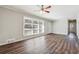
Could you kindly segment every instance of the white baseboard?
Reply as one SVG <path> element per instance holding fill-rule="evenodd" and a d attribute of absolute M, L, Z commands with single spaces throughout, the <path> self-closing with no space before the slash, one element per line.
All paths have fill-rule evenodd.
<path fill-rule="evenodd" d="M 7 41 L 1 42 L 0 41 L 0 46 L 12 43 L 17 42 L 22 40 L 23 39 L 18 39 L 20 40 L 16 39 L 10 38 L 14 40 L 7 39 Z"/>
<path fill-rule="evenodd" d="M 20 38 L 16 39 L 16 38 L 7 39 L 7 41 L 1 43 L 0 41 L 0 46 L 12 43 L 20 41 L 29 39 L 41 36 L 48 34 L 50 33 L 43 33 L 41 34 L 34 35 L 23 37 L 25 38 L 22 38 L 18 39 Z M 66 33 L 53 33 L 56 34 L 67 35 Z M 79 39 L 79 36 L 78 37 Z"/>
<path fill-rule="evenodd" d="M 39 34 L 28 36 L 27 36 L 23 38 L 17 39 L 18 38 L 13 38 L 7 39 L 7 41 L 0 43 L 0 46 L 12 43 L 24 40 L 30 39 L 36 37 L 42 36 L 47 34 L 49 33 L 41 33 L 43 34 Z"/>
<path fill-rule="evenodd" d="M 66 35 L 68 35 L 66 33 L 62 33 L 52 32 L 55 34 Z"/>
<path fill-rule="evenodd" d="M 66 33 L 58 33 L 52 32 L 55 34 L 67 35 Z M 79 36 L 77 34 L 78 38 L 79 40 Z"/>

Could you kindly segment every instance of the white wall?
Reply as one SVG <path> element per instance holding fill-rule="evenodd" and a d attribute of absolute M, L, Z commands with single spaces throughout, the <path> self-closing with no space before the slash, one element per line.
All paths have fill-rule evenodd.
<path fill-rule="evenodd" d="M 0 42 L 1 44 L 7 42 L 10 38 L 10 40 L 13 39 L 11 40 L 16 39 L 22 38 L 22 25 L 23 15 L 20 14 L 16 12 L 14 12 L 4 8 L 0 8 L 0 20 L 1 22 L 0 27 L 1 31 L 0 36 Z"/>
<path fill-rule="evenodd" d="M 66 20 L 57 20 L 53 22 L 52 25 L 52 32 L 58 34 L 67 34 L 68 32 L 68 21 Z M 77 19 L 77 33 L 79 39 L 79 19 Z"/>
<path fill-rule="evenodd" d="M 23 39 L 23 16 L 27 16 L 26 15 L 22 13 L 22 14 L 18 12 L 13 11 L 5 8 L 0 8 L 0 45 L 2 45 L 8 42 L 9 44 L 9 40 L 10 41 L 14 42 L 12 41 L 16 42 L 15 41 Z M 47 33 L 51 32 L 50 27 L 51 29 L 50 25 L 51 27 L 51 22 L 50 24 L 51 21 L 44 20 L 45 22 L 45 33 Z"/>
<path fill-rule="evenodd" d="M 67 34 L 68 30 L 67 31 L 68 25 L 68 24 L 67 20 L 63 20 L 65 19 L 61 20 L 57 20 L 52 23 L 52 29 L 53 31 L 51 32 L 58 34 Z"/>
<path fill-rule="evenodd" d="M 44 23 L 45 28 L 44 29 L 45 33 L 51 33 L 52 31 L 52 22 L 50 21 L 45 21 L 45 25 Z"/>
<path fill-rule="evenodd" d="M 77 19 L 77 33 L 79 39 L 79 19 Z"/>

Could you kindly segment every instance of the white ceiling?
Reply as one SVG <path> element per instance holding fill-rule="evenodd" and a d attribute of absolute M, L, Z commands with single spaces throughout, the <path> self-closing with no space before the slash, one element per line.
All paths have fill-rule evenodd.
<path fill-rule="evenodd" d="M 29 13 L 42 17 L 53 20 L 54 19 L 74 19 L 79 17 L 79 5 L 52 5 L 52 8 L 50 8 L 50 13 L 42 13 L 38 10 L 40 10 L 40 5 L 11 5 L 11 7 L 14 7 L 22 10 Z"/>

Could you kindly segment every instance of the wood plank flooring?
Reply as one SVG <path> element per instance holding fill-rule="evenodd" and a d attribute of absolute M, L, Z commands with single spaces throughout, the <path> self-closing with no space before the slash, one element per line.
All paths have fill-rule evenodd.
<path fill-rule="evenodd" d="M 31 39 L 18 42 L 14 43 L 1 46 L 0 47 L 0 54 L 75 54 L 79 53 L 79 44 L 78 46 L 77 41 L 74 45 L 70 44 L 70 42 L 65 41 L 65 36 L 63 35 L 49 34 L 48 35 L 35 38 Z"/>

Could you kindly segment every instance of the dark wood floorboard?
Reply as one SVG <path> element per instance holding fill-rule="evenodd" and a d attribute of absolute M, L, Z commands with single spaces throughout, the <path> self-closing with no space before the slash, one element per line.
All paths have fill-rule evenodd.
<path fill-rule="evenodd" d="M 78 46 L 77 41 L 74 45 L 70 44 L 70 42 L 65 41 L 65 36 L 63 35 L 52 34 L 48 34 L 48 35 L 35 38 L 31 39 L 18 42 L 14 43 L 1 46 L 0 47 L 0 54 L 75 54 L 79 53 L 79 44 Z"/>

